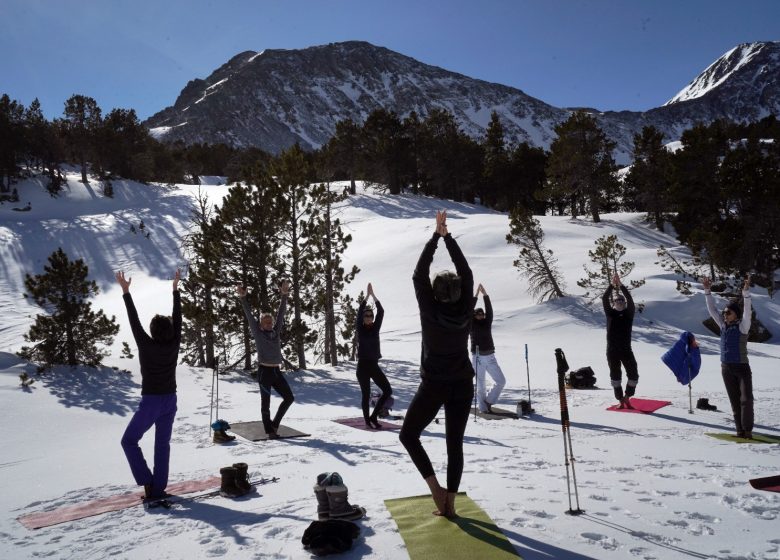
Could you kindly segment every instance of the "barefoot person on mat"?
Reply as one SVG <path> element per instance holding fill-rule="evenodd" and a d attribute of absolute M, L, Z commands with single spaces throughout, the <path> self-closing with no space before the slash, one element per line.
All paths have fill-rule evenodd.
<path fill-rule="evenodd" d="M 356 319 L 356 329 L 358 345 L 357 355 L 358 359 L 356 374 L 361 390 L 361 406 L 366 426 L 375 429 L 382 429 L 378 419 L 378 415 L 392 394 L 392 389 L 384 373 L 378 365 L 378 361 L 381 357 L 379 335 L 384 315 L 384 309 L 374 293 L 372 285 L 370 282 L 367 287 L 367 294 L 365 299 L 360 303 Z M 369 416 L 370 387 L 372 379 L 382 392 L 372 412 Z M 369 297 L 373 298 L 376 309 L 376 319 L 373 309 L 367 305 Z"/>
<path fill-rule="evenodd" d="M 637 363 L 631 347 L 632 328 L 635 311 L 635 306 L 629 290 L 621 283 L 619 275 L 615 274 L 612 282 L 602 296 L 603 307 L 606 316 L 607 346 L 606 352 L 610 375 L 615 397 L 619 402 L 619 408 L 631 408 L 630 399 L 634 394 L 639 379 Z M 622 377 L 621 364 L 625 368 L 627 378 L 625 394 L 622 387 Z M 610 304 L 610 299 L 615 289 L 619 289 L 620 293 L 616 294 Z"/>
<path fill-rule="evenodd" d="M 400 439 L 418 470 L 428 485 L 437 509 L 434 514 L 452 517 L 456 516 L 455 501 L 463 470 L 463 438 L 474 393 L 473 386 L 474 371 L 468 356 L 468 339 L 473 311 L 473 274 L 457 243 L 448 232 L 445 212 L 441 211 L 437 213 L 435 232 L 425 245 L 413 274 L 413 282 L 420 312 L 422 331 L 422 342 L 420 371 L 422 380 L 408 408 L 400 434 Z M 420 441 L 420 434 L 433 420 L 444 405 L 447 454 L 448 460 L 446 489 L 440 486 L 430 460 Z M 438 243 L 442 238 L 456 269 L 456 274 L 450 271 L 438 272 L 431 283 L 429 272 Z"/>
<path fill-rule="evenodd" d="M 284 324 L 284 317 L 289 289 L 289 282 L 285 279 L 280 286 L 281 299 L 275 322 L 271 313 L 267 312 L 262 313 L 259 323 L 254 317 L 246 298 L 247 292 L 246 287 L 238 286 L 236 290 L 253 336 L 255 341 L 259 366 L 259 382 L 261 394 L 261 416 L 264 429 L 269 439 L 278 439 L 278 429 L 285 413 L 294 401 L 294 396 L 287 381 L 281 371 L 283 360 L 281 345 L 281 334 Z M 270 397 L 272 388 L 278 392 L 283 399 L 272 421 L 270 415 Z"/>
<path fill-rule="evenodd" d="M 146 500 L 165 499 L 169 472 L 170 442 L 177 406 L 176 383 L 176 369 L 181 338 L 182 319 L 179 288 L 180 272 L 177 268 L 173 282 L 173 307 L 172 316 L 155 315 L 150 324 L 150 335 L 145 332 L 140 322 L 130 291 L 131 278 L 126 279 L 123 271 L 117 272 L 115 276 L 122 289 L 131 329 L 137 345 L 142 379 L 141 400 L 138 408 L 124 432 L 121 443 L 136 483 L 144 487 Z M 151 426 L 155 426 L 154 457 L 153 470 L 149 468 L 138 443 Z"/>

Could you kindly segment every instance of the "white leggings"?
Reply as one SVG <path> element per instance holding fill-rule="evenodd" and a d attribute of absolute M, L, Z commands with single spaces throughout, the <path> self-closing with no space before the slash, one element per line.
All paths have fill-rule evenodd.
<path fill-rule="evenodd" d="M 496 359 L 495 354 L 485 355 L 479 355 L 473 354 L 473 363 L 477 378 L 477 404 L 479 409 L 484 412 L 486 409 L 485 401 L 491 405 L 496 404 L 501 393 L 506 383 L 504 375 Z M 489 393 L 486 394 L 486 373 L 491 377 L 494 383 Z"/>

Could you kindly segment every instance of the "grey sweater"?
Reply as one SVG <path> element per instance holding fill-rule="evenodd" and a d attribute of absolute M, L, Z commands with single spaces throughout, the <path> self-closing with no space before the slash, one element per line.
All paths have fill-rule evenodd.
<path fill-rule="evenodd" d="M 256 344 L 257 354 L 259 363 L 265 365 L 281 365 L 283 362 L 281 347 L 280 335 L 284 325 L 284 318 L 286 307 L 287 296 L 282 294 L 282 297 L 274 326 L 271 331 L 265 331 L 261 329 L 259 324 L 253 315 L 246 298 L 242 297 L 240 301 Z"/>

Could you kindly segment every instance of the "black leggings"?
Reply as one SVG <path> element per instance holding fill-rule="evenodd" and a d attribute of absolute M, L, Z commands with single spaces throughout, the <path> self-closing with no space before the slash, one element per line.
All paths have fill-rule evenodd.
<path fill-rule="evenodd" d="M 754 425 L 754 409 L 752 383 L 752 372 L 749 364 L 735 363 L 722 363 L 722 375 L 732 410 L 737 432 L 746 433 L 752 432 Z"/>
<path fill-rule="evenodd" d="M 447 471 L 447 491 L 458 492 L 464 464 L 463 453 L 463 439 L 474 394 L 473 383 L 471 379 L 448 382 L 423 380 L 409 406 L 401 429 L 399 438 L 423 478 L 427 478 L 435 473 L 431 462 L 420 441 L 421 432 L 433 421 L 442 405 L 444 405 L 446 442 L 448 462 Z"/>
<path fill-rule="evenodd" d="M 294 397 L 288 383 L 278 367 L 270 367 L 261 365 L 259 369 L 259 382 L 261 394 L 261 416 L 264 428 L 267 434 L 275 432 L 278 428 L 285 413 L 294 401 Z M 270 418 L 270 404 L 271 388 L 277 391 L 283 399 L 272 422 Z"/>
<path fill-rule="evenodd" d="M 370 383 L 372 379 L 382 392 L 371 416 L 375 421 L 379 410 L 381 410 L 387 400 L 392 394 L 392 389 L 385 375 L 379 367 L 377 360 L 365 359 L 358 359 L 356 375 L 361 389 L 361 405 L 364 418 L 368 423 L 369 417 Z"/>
<path fill-rule="evenodd" d="M 615 396 L 619 401 L 624 397 L 621 380 L 622 378 L 621 363 L 625 369 L 627 380 L 625 394 L 626 397 L 634 396 L 639 377 L 637 363 L 634 355 L 631 349 L 607 350 L 607 359 L 609 368 L 609 372 Z"/>

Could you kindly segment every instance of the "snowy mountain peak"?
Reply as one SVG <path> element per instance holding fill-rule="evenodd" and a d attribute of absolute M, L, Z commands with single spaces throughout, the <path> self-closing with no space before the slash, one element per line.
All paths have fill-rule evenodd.
<path fill-rule="evenodd" d="M 348 41 L 299 49 L 268 49 L 260 52 L 246 51 L 234 56 L 205 79 L 193 79 L 183 89 L 175 103 L 144 122 L 158 139 L 188 143 L 224 143 L 238 147 L 258 147 L 274 154 L 297 143 L 305 149 L 317 149 L 333 136 L 337 122 L 348 118 L 360 124 L 377 108 L 394 112 L 402 118 L 414 112 L 423 119 L 436 108 L 451 112 L 462 131 L 476 139 L 483 137 L 493 111 L 499 115 L 509 144 L 523 142 L 547 149 L 555 137 L 554 127 L 572 114 L 573 108 L 556 108 L 515 88 L 479 80 L 426 63 L 365 41 Z M 739 45 L 724 55 L 665 105 L 643 112 L 586 110 L 593 114 L 602 130 L 616 143 L 615 156 L 619 164 L 630 163 L 634 137 L 644 126 L 653 126 L 664 133 L 667 141 L 678 140 L 684 130 L 696 124 L 722 119 L 738 122 L 756 121 L 770 114 L 780 115 L 780 42 L 762 42 Z"/>
<path fill-rule="evenodd" d="M 725 83 L 742 69 L 747 67 L 755 58 L 762 67 L 766 62 L 771 61 L 776 65 L 780 59 L 780 42 L 757 42 L 755 43 L 744 43 L 728 51 L 706 69 L 687 86 L 665 104 L 665 106 L 684 101 L 700 98 Z M 756 71 L 761 72 L 762 68 L 758 67 Z"/>

